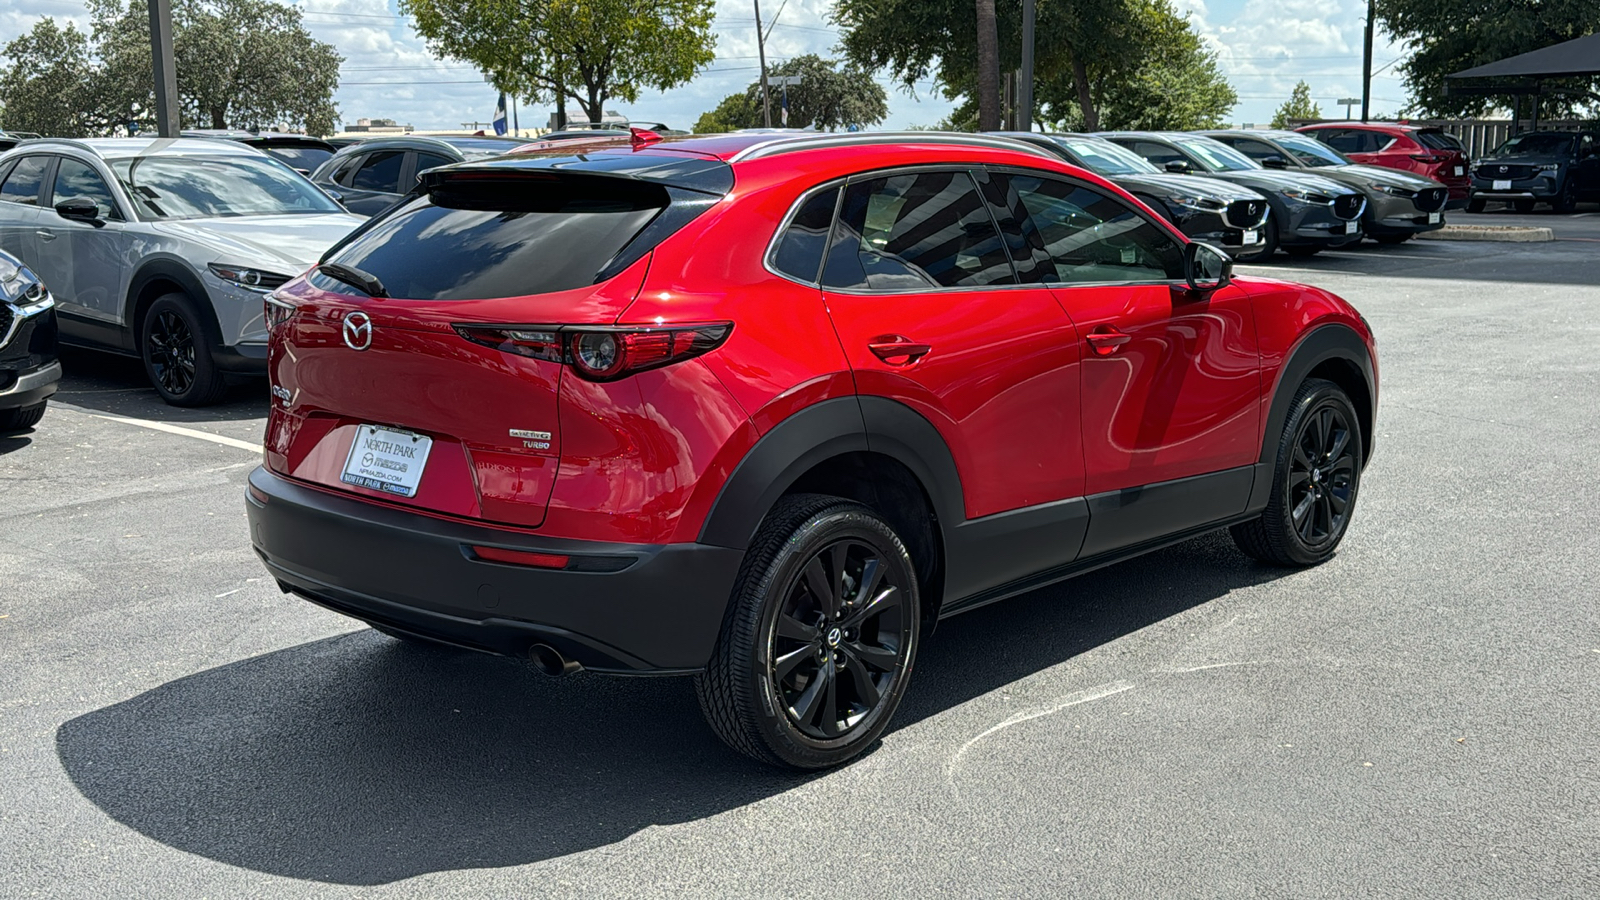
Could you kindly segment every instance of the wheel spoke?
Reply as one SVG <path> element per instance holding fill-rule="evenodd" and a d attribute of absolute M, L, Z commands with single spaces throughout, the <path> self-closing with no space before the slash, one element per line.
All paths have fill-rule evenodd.
<path fill-rule="evenodd" d="M 825 615 L 832 616 L 831 606 L 833 594 L 833 590 L 821 556 L 819 555 L 811 560 L 804 569 L 804 574 L 806 585 L 818 607 Z"/>
<path fill-rule="evenodd" d="M 844 577 L 848 551 L 848 546 L 842 542 L 829 549 L 830 567 L 828 574 L 831 581 L 831 590 L 828 601 L 827 613 L 830 619 L 836 619 L 840 616 L 845 600 Z"/>
<path fill-rule="evenodd" d="M 1341 428 L 1335 433 L 1334 440 L 1334 446 L 1326 452 L 1326 458 L 1329 460 L 1336 460 L 1341 458 L 1350 441 L 1350 431 L 1346 428 Z"/>
<path fill-rule="evenodd" d="M 1304 440 L 1296 442 L 1293 448 L 1292 458 L 1295 465 L 1308 472 L 1313 466 L 1312 462 L 1302 446 Z"/>
<path fill-rule="evenodd" d="M 1342 516 L 1348 507 L 1348 492 L 1335 489 L 1331 489 L 1326 493 L 1333 512 L 1336 515 Z"/>
<path fill-rule="evenodd" d="M 1291 470 L 1288 480 L 1288 485 L 1291 490 L 1299 487 L 1310 481 L 1310 473 L 1302 470 Z"/>
<path fill-rule="evenodd" d="M 883 580 L 886 567 L 878 557 L 872 557 L 867 559 L 863 567 L 862 580 L 852 600 L 852 604 L 859 604 L 870 598 L 877 599 L 875 596 L 878 586 Z"/>
<path fill-rule="evenodd" d="M 838 683 L 837 670 L 831 658 L 822 667 L 826 674 L 821 678 L 824 682 L 824 698 L 820 706 L 822 720 L 818 723 L 824 735 L 834 738 L 841 733 L 838 703 Z"/>
<path fill-rule="evenodd" d="M 799 723 L 804 727 L 812 727 L 826 684 L 830 680 L 832 664 L 825 662 L 791 707 L 791 711 Z"/>
<path fill-rule="evenodd" d="M 880 698 L 879 692 L 871 674 L 861 660 L 855 656 L 853 652 L 846 651 L 846 670 L 850 673 L 857 697 L 869 711 L 877 706 Z"/>
<path fill-rule="evenodd" d="M 1329 446 L 1332 415 L 1332 411 L 1324 409 L 1318 414 L 1315 421 L 1316 431 L 1316 450 L 1325 452 Z"/>
<path fill-rule="evenodd" d="M 781 656 L 776 659 L 774 666 L 774 672 L 775 680 L 780 683 L 789 677 L 799 664 L 814 657 L 816 650 L 814 646 L 806 645 Z"/>
<path fill-rule="evenodd" d="M 778 637 L 810 644 L 816 641 L 820 634 L 818 629 L 801 621 L 788 613 L 783 613 L 779 616 L 776 628 L 776 633 Z"/>
<path fill-rule="evenodd" d="M 894 670 L 899 657 L 897 652 L 884 647 L 858 642 L 848 642 L 843 645 L 852 657 L 879 671 L 889 672 Z"/>
<path fill-rule="evenodd" d="M 860 607 L 844 620 L 844 625 L 848 627 L 855 627 L 891 609 L 899 606 L 901 597 L 899 589 L 891 584 L 882 591 L 864 606 Z"/>
<path fill-rule="evenodd" d="M 1308 491 L 1295 506 L 1291 512 L 1291 517 L 1297 526 L 1302 522 L 1314 503 L 1315 501 L 1315 495 Z"/>
<path fill-rule="evenodd" d="M 1328 467 L 1327 471 L 1330 478 L 1335 474 L 1342 473 L 1352 473 L 1355 466 L 1355 462 L 1353 456 L 1348 455 L 1338 458 Z"/>

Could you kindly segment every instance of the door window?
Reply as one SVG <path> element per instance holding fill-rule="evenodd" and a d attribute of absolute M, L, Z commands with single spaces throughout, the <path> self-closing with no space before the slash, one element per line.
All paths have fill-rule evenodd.
<path fill-rule="evenodd" d="M 1283 157 L 1284 155 L 1270 145 L 1262 141 L 1251 139 L 1232 139 L 1223 141 L 1257 162 L 1274 157 Z"/>
<path fill-rule="evenodd" d="M 94 169 L 80 161 L 63 157 L 59 162 L 53 187 L 52 202 L 59 203 L 70 198 L 85 197 L 95 201 L 100 219 L 122 220 L 122 218 L 108 185 Z"/>
<path fill-rule="evenodd" d="M 352 189 L 389 193 L 401 193 L 400 184 L 401 170 L 405 152 L 400 150 L 372 152 L 363 160 L 360 167 L 354 174 L 349 185 Z"/>
<path fill-rule="evenodd" d="M 437 154 L 418 152 L 416 157 L 415 170 L 419 177 L 426 170 L 442 166 L 454 164 L 457 160 Z"/>
<path fill-rule="evenodd" d="M 19 160 L 0 186 L 0 200 L 27 205 L 37 205 L 45 171 L 49 161 L 48 156 L 28 156 Z"/>
<path fill-rule="evenodd" d="M 824 270 L 823 284 L 831 288 L 912 291 L 944 287 L 974 287 L 1014 283 L 1014 273 L 992 219 L 970 175 L 965 172 L 932 172 L 883 177 L 857 182 L 847 187 Z"/>
<path fill-rule="evenodd" d="M 1135 141 L 1131 149 L 1159 167 L 1169 162 L 1176 161 L 1188 162 L 1187 158 L 1176 149 L 1164 144 L 1148 141 Z"/>
<path fill-rule="evenodd" d="M 796 212 L 773 251 L 772 266 L 780 272 L 808 284 L 817 282 L 829 231 L 841 188 L 835 187 L 810 196 Z"/>
<path fill-rule="evenodd" d="M 1164 282 L 1183 278 L 1183 247 L 1170 234 L 1117 199 L 1082 186 L 1056 179 L 1014 174 L 1007 176 L 1012 190 L 1029 216 L 1023 226 L 1029 243 L 1044 250 L 1054 268 L 1054 282 L 1067 284 Z"/>
<path fill-rule="evenodd" d="M 1339 129 L 1320 129 L 1312 132 L 1316 139 L 1338 151 L 1346 154 L 1364 152 L 1363 142 L 1359 138 L 1359 132 Z"/>

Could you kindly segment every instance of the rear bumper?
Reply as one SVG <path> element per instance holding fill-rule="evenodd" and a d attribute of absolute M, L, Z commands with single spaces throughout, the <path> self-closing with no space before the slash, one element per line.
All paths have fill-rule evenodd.
<path fill-rule="evenodd" d="M 267 355 L 268 345 L 264 343 L 241 343 L 218 347 L 212 349 L 213 359 L 218 369 L 226 373 L 242 375 L 263 376 L 267 374 Z"/>
<path fill-rule="evenodd" d="M 315 603 L 368 622 L 479 651 L 524 658 L 535 644 L 548 644 L 587 669 L 626 674 L 679 674 L 703 669 L 715 644 L 743 551 L 701 544 L 639 545 L 567 540 L 444 520 L 301 485 L 257 467 L 251 474 L 246 502 L 254 548 L 281 587 Z M 469 548 L 482 545 L 571 557 L 566 570 L 495 563 L 476 558 Z"/>

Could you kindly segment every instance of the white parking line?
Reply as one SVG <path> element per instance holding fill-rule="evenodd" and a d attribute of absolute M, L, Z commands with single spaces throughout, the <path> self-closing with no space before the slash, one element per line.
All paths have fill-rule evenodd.
<path fill-rule="evenodd" d="M 162 422 L 95 413 L 90 413 L 94 417 L 158 431 L 194 438 L 258 453 L 262 451 L 262 445 Z"/>

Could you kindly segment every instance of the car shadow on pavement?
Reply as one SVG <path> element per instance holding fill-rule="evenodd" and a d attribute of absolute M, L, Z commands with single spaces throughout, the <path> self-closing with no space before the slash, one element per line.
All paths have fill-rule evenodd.
<path fill-rule="evenodd" d="M 30 445 L 32 441 L 30 436 L 32 429 L 17 431 L 0 431 L 0 456 L 20 450 Z"/>
<path fill-rule="evenodd" d="M 129 357 L 63 346 L 60 354 L 65 376 L 53 401 L 113 415 L 178 423 L 198 423 L 260 419 L 267 415 L 269 402 L 266 379 L 239 375 L 219 404 L 201 408 L 180 408 L 166 404 L 151 384 L 140 360 Z"/>
<path fill-rule="evenodd" d="M 516 661 L 400 643 L 372 631 L 360 631 L 269 653 L 188 676 L 64 723 L 56 732 L 58 757 L 78 790 L 111 818 L 163 844 L 224 863 L 276 875 L 338 884 L 377 885 L 435 871 L 525 864 L 612 844 L 650 826 L 697 820 L 774 796 L 820 776 L 785 773 L 743 759 L 721 745 L 700 720 L 691 684 L 687 679 L 549 678 Z M 895 722 L 901 728 L 1243 586 L 1273 580 L 1285 572 L 1245 561 L 1221 531 L 1058 586 L 947 620 L 924 644 L 914 680 Z"/>

